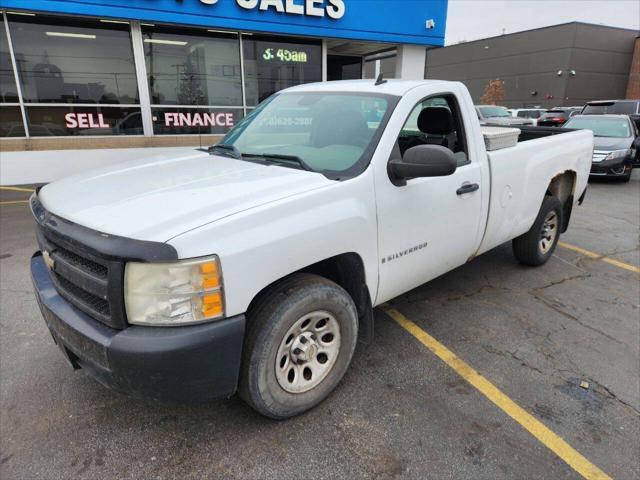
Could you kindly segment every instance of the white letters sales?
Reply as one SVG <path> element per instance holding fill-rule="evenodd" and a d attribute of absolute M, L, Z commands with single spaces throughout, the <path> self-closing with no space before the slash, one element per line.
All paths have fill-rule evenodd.
<path fill-rule="evenodd" d="M 327 16 L 335 20 L 342 18 L 345 13 L 345 0 L 236 0 L 237 5 L 248 10 L 258 8 L 262 11 L 266 11 L 272 9 L 279 13 L 282 13 L 320 17 Z M 200 0 L 202 4 L 212 5 L 218 3 L 218 0 Z"/>

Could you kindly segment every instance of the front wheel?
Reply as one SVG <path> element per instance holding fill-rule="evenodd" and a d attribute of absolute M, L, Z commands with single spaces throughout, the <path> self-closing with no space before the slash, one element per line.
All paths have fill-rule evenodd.
<path fill-rule="evenodd" d="M 545 196 L 541 207 L 537 217 L 531 229 L 526 233 L 516 238 L 512 242 L 512 246 L 514 254 L 518 261 L 526 265 L 534 266 L 538 266 L 546 263 L 553 253 L 559 239 L 562 216 L 562 204 L 556 197 L 550 196 Z"/>
<path fill-rule="evenodd" d="M 294 274 L 267 291 L 249 313 L 239 389 L 240 397 L 260 413 L 273 419 L 284 419 L 300 414 L 318 404 L 328 396 L 341 380 L 351 361 L 357 341 L 358 317 L 354 302 L 346 291 L 338 285 L 322 277 L 309 274 Z"/>

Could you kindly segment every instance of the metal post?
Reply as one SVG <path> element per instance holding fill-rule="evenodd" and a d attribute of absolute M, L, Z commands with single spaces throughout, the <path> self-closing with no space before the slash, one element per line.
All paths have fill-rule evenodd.
<path fill-rule="evenodd" d="M 327 72 L 327 64 L 328 60 L 327 55 L 328 50 L 327 45 L 327 41 L 323 39 L 322 42 L 322 82 L 326 82 L 328 77 Z"/>
<path fill-rule="evenodd" d="M 130 24 L 135 66 L 143 127 L 144 136 L 153 136 L 153 127 L 151 105 L 144 52 L 144 47 L 141 29 L 140 22 L 133 20 Z"/>
<path fill-rule="evenodd" d="M 22 89 L 18 72 L 9 26 L 7 17 L 5 12 L 2 12 L 3 18 L 5 25 L 6 34 L 8 43 L 8 47 L 10 54 L 18 96 L 19 102 L 26 138 L 30 137 L 25 107 L 22 93 Z"/>
<path fill-rule="evenodd" d="M 247 112 L 246 96 L 245 83 L 245 74 L 243 42 L 243 36 L 241 32 L 238 32 L 239 42 L 240 57 L 241 79 L 242 104 L 243 106 L 243 116 L 246 116 Z"/>

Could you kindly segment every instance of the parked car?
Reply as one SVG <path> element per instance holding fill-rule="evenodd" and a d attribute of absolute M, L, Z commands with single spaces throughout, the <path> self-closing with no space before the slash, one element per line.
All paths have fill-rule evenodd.
<path fill-rule="evenodd" d="M 475 107 L 477 113 L 477 117 L 481 124 L 486 125 L 514 126 L 521 125 L 533 125 L 533 121 L 527 118 L 513 118 L 506 107 L 491 105 L 479 105 Z"/>
<path fill-rule="evenodd" d="M 533 125 L 537 125 L 537 121 L 540 116 L 547 110 L 538 108 L 525 108 L 521 109 L 509 109 L 510 114 L 514 117 L 532 119 Z"/>
<path fill-rule="evenodd" d="M 545 112 L 538 118 L 537 123 L 538 126 L 553 127 L 559 127 L 565 124 L 567 120 L 577 113 L 579 110 L 574 107 L 565 107 L 561 108 L 556 108 L 548 110 Z"/>
<path fill-rule="evenodd" d="M 588 102 L 581 111 L 581 114 L 589 115 L 606 114 L 622 114 L 629 115 L 632 120 L 638 129 L 640 129 L 640 99 L 628 99 L 626 100 L 612 100 Z"/>
<path fill-rule="evenodd" d="M 462 83 L 437 81 L 353 81 L 300 85 L 267 98 L 211 149 L 169 150 L 47 184 L 30 198 L 40 250 L 31 258 L 31 272 L 38 302 L 52 336 L 69 362 L 111 388 L 160 401 L 201 402 L 238 394 L 259 412 L 277 420 L 300 414 L 322 401 L 339 383 L 350 364 L 358 338 L 372 342 L 374 307 L 460 266 L 480 254 L 513 239 L 514 256 L 525 265 L 538 266 L 548 261 L 569 222 L 572 210 L 584 198 L 593 148 L 593 134 L 587 130 L 560 132 L 524 126 L 513 147 L 487 152 L 470 94 Z M 379 122 L 368 122 L 364 113 L 373 108 L 382 113 Z M 417 110 L 418 136 L 408 124 Z"/>
<path fill-rule="evenodd" d="M 614 177 L 626 182 L 630 180 L 633 164 L 640 162 L 640 136 L 636 126 L 627 115 L 601 115 L 576 115 L 567 122 L 564 127 L 574 129 L 590 129 L 594 135 L 594 146 L 593 161 L 590 174 L 594 176 L 603 176 Z"/>

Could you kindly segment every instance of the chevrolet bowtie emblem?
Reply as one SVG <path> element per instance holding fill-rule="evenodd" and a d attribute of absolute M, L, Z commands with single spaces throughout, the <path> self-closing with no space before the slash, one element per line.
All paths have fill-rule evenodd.
<path fill-rule="evenodd" d="M 45 263 L 45 264 L 49 270 L 53 270 L 55 265 L 55 260 L 51 257 L 49 252 L 45 250 L 43 251 L 42 252 L 43 259 Z"/>

